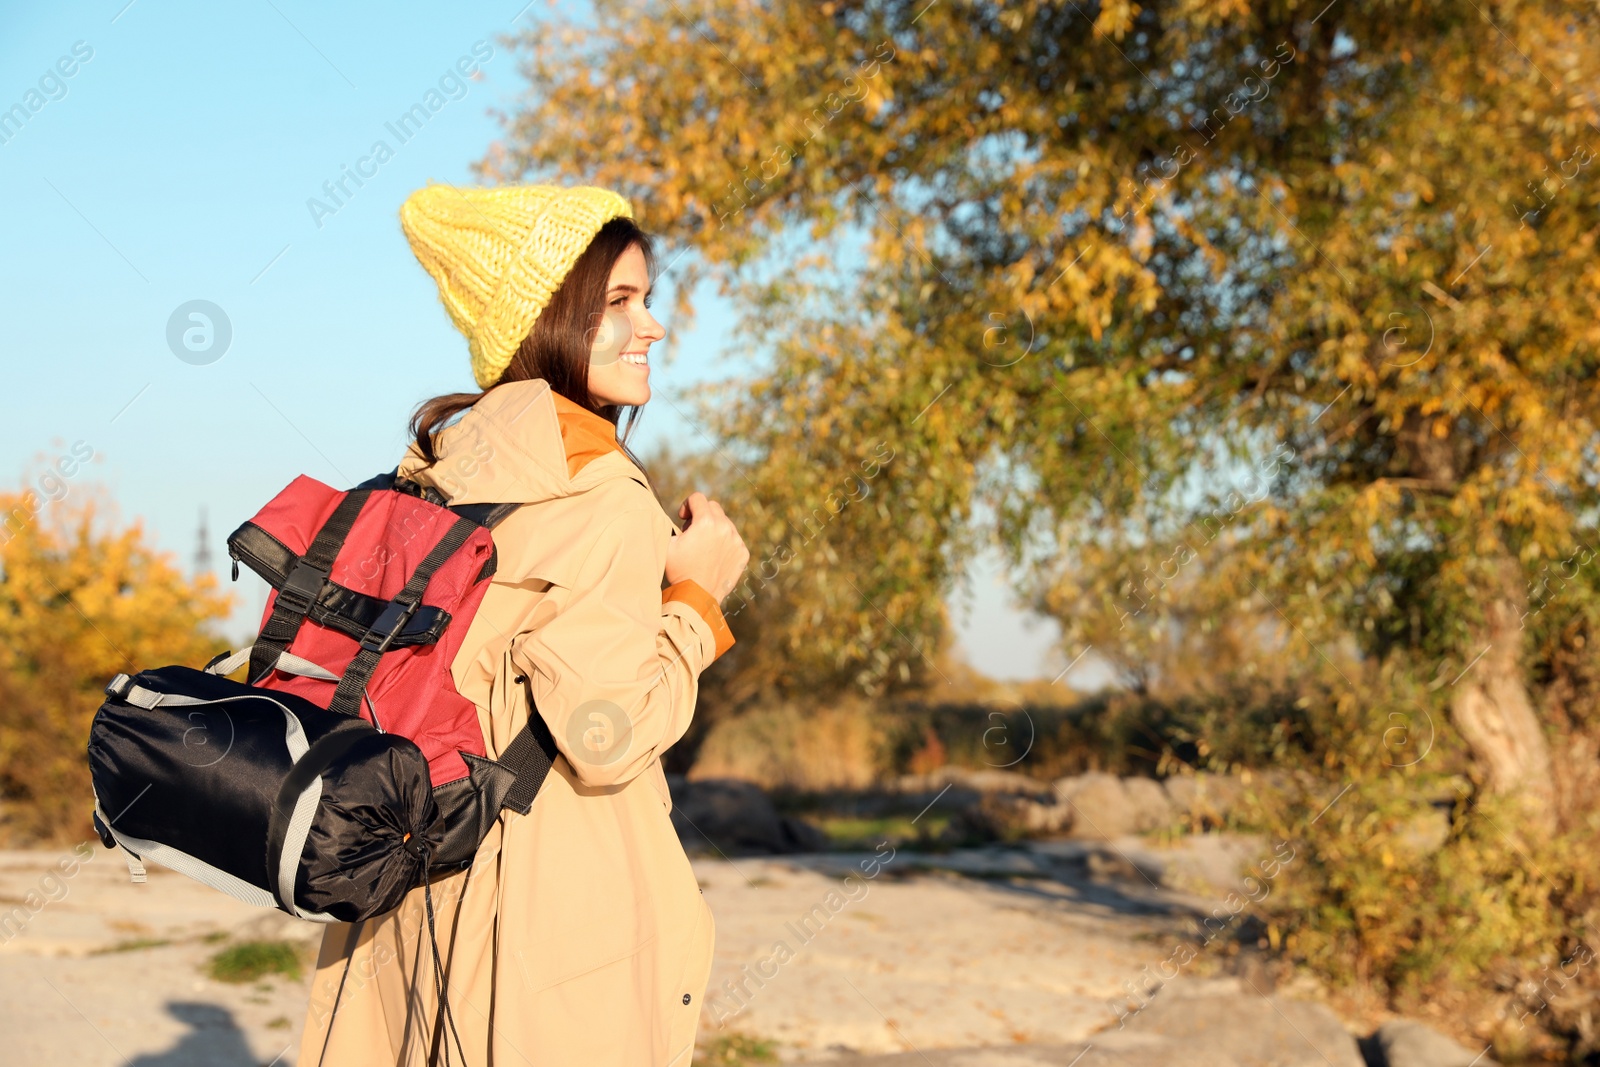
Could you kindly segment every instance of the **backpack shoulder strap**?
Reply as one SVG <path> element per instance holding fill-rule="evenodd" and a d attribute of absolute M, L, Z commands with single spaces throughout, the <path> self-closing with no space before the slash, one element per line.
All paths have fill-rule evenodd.
<path fill-rule="evenodd" d="M 481 503 L 449 506 L 449 509 L 460 517 L 468 519 L 481 526 L 492 529 L 522 505 L 520 503 L 509 502 L 505 503 Z"/>
<path fill-rule="evenodd" d="M 376 475 L 356 485 L 352 489 L 366 489 L 370 490 L 381 489 L 397 489 L 402 484 L 412 484 L 398 477 L 398 466 L 392 470 Z"/>
<path fill-rule="evenodd" d="M 437 489 L 400 477 L 397 468 L 373 477 L 355 487 L 359 489 L 391 489 L 417 496 L 422 499 L 446 507 L 460 517 L 468 519 L 478 525 L 492 529 L 522 504 L 513 502 L 448 505 L 445 498 Z"/>
<path fill-rule="evenodd" d="M 549 772 L 558 753 L 557 746 L 547 724 L 532 702 L 530 694 L 528 723 L 500 754 L 496 761 L 515 773 L 516 779 L 502 802 L 502 806 L 526 815 Z"/>

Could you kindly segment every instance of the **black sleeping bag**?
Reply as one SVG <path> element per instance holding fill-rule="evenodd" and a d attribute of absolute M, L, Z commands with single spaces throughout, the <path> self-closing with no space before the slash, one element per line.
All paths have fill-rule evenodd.
<path fill-rule="evenodd" d="M 278 907 L 305 920 L 350 922 L 387 912 L 420 883 L 445 834 L 422 751 L 410 739 L 376 730 L 366 720 L 335 714 L 291 693 L 254 687 L 193 668 L 175 665 L 114 678 L 90 729 L 88 755 L 96 803 L 95 824 L 108 848 L 120 846 L 130 853 L 130 867 L 148 858 L 253 904 Z"/>

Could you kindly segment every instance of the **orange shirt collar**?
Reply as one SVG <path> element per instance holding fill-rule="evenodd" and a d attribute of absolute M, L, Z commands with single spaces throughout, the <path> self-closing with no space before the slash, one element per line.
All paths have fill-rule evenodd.
<path fill-rule="evenodd" d="M 604 418 L 584 408 L 552 390 L 550 394 L 554 403 L 568 465 L 569 478 L 575 477 L 584 466 L 608 452 L 621 452 L 614 425 Z"/>

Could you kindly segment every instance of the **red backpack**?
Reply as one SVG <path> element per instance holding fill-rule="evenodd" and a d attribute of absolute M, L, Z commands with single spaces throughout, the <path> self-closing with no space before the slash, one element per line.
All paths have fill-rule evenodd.
<path fill-rule="evenodd" d="M 517 505 L 440 506 L 406 482 L 397 488 L 375 479 L 343 493 L 302 474 L 230 535 L 227 542 L 235 581 L 242 561 L 272 586 L 249 662 L 249 684 L 295 693 L 337 713 L 362 716 L 380 730 L 409 737 L 424 751 L 435 788 L 469 775 L 464 756 L 487 756 L 475 706 L 456 691 L 449 668 L 495 569 L 496 554 L 489 529 Z M 275 669 L 272 665 L 285 650 L 341 676 L 337 682 Z"/>

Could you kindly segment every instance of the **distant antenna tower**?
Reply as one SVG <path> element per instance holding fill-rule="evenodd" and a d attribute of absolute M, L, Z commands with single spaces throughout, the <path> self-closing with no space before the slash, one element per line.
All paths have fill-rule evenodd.
<path fill-rule="evenodd" d="M 212 556 L 210 550 L 206 511 L 203 505 L 200 510 L 200 515 L 197 544 L 193 559 L 194 576 L 209 572 L 212 566 Z"/>

